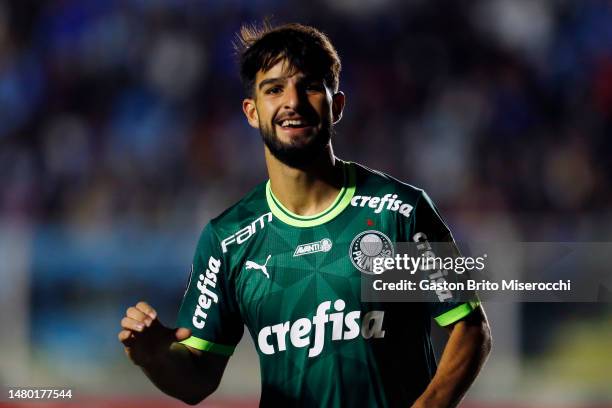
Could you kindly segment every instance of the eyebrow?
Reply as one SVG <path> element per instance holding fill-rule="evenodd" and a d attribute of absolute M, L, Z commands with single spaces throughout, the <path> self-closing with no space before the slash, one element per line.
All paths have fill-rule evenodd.
<path fill-rule="evenodd" d="M 284 77 L 270 78 L 264 80 L 259 83 L 258 87 L 260 90 L 265 86 L 269 84 L 274 83 L 284 82 L 288 79 L 287 78 L 285 75 Z"/>
<path fill-rule="evenodd" d="M 287 76 L 283 76 L 281 77 L 269 78 L 261 81 L 258 86 L 259 90 L 260 90 L 265 86 L 269 84 L 284 82 L 289 78 Z M 320 80 L 310 75 L 305 75 L 297 81 L 299 82 L 297 83 L 301 83 L 309 81 L 318 80 Z"/>

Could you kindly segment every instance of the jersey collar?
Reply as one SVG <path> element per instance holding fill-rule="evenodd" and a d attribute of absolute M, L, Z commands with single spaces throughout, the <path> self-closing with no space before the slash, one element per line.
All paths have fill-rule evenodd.
<path fill-rule="evenodd" d="M 266 198 L 272 214 L 283 222 L 292 226 L 299 227 L 312 227 L 320 225 L 332 220 L 337 216 L 349 205 L 351 200 L 354 195 L 356 187 L 356 180 L 354 163 L 341 161 L 343 169 L 343 175 L 344 177 L 343 186 L 333 203 L 326 209 L 318 214 L 307 216 L 301 216 L 292 212 L 282 205 L 282 203 L 276 198 L 272 192 L 269 179 L 266 185 Z"/>

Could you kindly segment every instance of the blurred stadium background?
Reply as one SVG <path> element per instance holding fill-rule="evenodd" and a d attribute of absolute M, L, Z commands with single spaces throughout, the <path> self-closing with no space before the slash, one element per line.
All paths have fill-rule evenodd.
<path fill-rule="evenodd" d="M 172 323 L 185 286 L 197 237 L 204 224 L 266 176 L 259 137 L 245 122 L 240 107 L 242 97 L 231 44 L 240 25 L 273 14 L 275 21 L 314 24 L 329 34 L 344 61 L 341 85 L 349 100 L 334 143 L 338 156 L 366 164 L 426 189 L 441 209 L 458 239 L 510 241 L 612 241 L 612 1 L 529 0 L 455 1 L 348 0 L 296 2 L 292 1 L 71 0 L 53 1 L 0 1 L 0 380 L 5 386 L 50 386 L 71 388 L 84 406 L 168 406 L 172 404 L 126 361 L 116 336 L 125 307 L 145 298 L 159 309 L 163 321 Z M 602 407 L 611 405 L 612 311 L 608 303 L 492 304 L 487 305 L 495 342 L 493 356 L 468 396 L 466 407 Z M 217 393 L 205 406 L 257 406 L 259 392 L 259 367 L 253 345 L 246 333 Z"/>

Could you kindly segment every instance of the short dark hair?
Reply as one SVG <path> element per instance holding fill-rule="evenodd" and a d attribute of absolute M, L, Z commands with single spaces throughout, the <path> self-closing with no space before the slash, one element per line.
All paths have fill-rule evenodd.
<path fill-rule="evenodd" d="M 313 27 L 295 23 L 286 24 L 274 27 L 267 20 L 259 27 L 248 25 L 243 25 L 238 33 L 235 47 L 239 57 L 240 75 L 246 96 L 253 97 L 255 78 L 258 71 L 267 71 L 284 58 L 292 68 L 323 79 L 326 85 L 336 92 L 338 91 L 341 63 L 337 52 L 329 39 L 325 34 Z"/>

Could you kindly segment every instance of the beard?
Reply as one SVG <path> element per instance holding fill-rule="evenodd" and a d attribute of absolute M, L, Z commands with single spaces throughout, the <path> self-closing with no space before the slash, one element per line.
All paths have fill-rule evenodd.
<path fill-rule="evenodd" d="M 259 130 L 264 143 L 275 158 L 287 165 L 294 168 L 303 168 L 314 162 L 325 149 L 334 133 L 333 125 L 330 123 L 324 123 L 320 131 L 308 137 L 309 140 L 286 143 L 280 140 L 277 134 L 275 125 L 269 126 L 260 126 Z"/>

